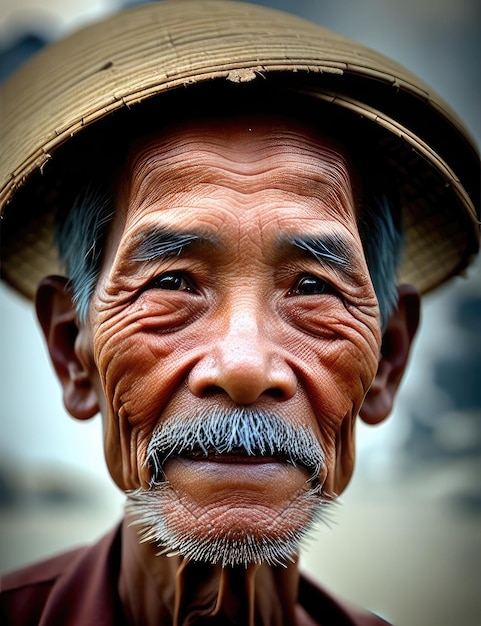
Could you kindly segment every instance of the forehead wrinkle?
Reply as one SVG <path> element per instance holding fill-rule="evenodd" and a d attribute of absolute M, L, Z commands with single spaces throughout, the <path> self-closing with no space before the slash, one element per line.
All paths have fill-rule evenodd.
<path fill-rule="evenodd" d="M 290 194 L 311 202 L 320 202 L 324 210 L 344 221 L 347 216 L 355 213 L 350 185 L 346 189 L 338 179 L 333 180 L 319 176 L 297 164 L 297 169 L 280 166 L 276 163 L 258 172 L 241 174 L 226 170 L 226 168 L 202 164 L 182 164 L 177 168 L 152 171 L 139 182 L 136 193 L 132 195 L 127 207 L 132 219 L 135 214 L 141 214 L 144 210 L 161 212 L 165 205 L 172 202 L 189 203 L 196 202 L 200 199 L 216 201 L 217 195 L 225 190 L 239 194 L 241 198 L 247 196 L 255 197 L 258 192 L 264 193 L 268 191 Z"/>
<path fill-rule="evenodd" d="M 349 158 L 342 149 L 314 133 L 310 134 L 305 128 L 292 130 L 288 127 L 274 125 L 269 133 L 265 129 L 251 133 L 230 129 L 224 132 L 208 124 L 200 127 L 173 129 L 166 135 L 159 136 L 139 145 L 131 152 L 128 167 L 131 173 L 135 172 L 137 186 L 130 197 L 139 197 L 149 186 L 153 176 L 159 192 L 174 192 L 182 187 L 183 179 L 188 178 L 190 184 L 217 182 L 220 186 L 224 181 L 233 182 L 247 192 L 257 176 L 271 175 L 274 188 L 292 178 L 293 184 L 301 178 L 307 193 L 312 187 L 312 196 L 318 193 L 322 196 L 334 194 L 351 197 L 352 184 Z M 340 200 L 345 203 L 346 197 Z"/>

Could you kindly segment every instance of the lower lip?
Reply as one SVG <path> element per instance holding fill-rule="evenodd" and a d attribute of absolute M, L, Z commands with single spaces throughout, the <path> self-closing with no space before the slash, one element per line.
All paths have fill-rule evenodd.
<path fill-rule="evenodd" d="M 283 459 L 268 457 L 253 457 L 221 455 L 204 458 L 175 457 L 168 460 L 164 467 L 164 474 L 171 485 L 181 493 L 190 493 L 197 497 L 200 493 L 209 498 L 217 498 L 220 492 L 228 493 L 261 494 L 268 500 L 274 492 L 282 500 L 292 498 L 293 493 L 305 488 L 310 478 L 306 469 L 286 463 Z"/>

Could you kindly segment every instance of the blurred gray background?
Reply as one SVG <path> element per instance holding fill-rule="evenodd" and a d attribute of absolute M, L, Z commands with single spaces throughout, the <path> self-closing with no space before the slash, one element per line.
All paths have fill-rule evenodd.
<path fill-rule="evenodd" d="M 425 301 L 421 331 L 394 415 L 379 428 L 358 427 L 358 459 L 356 475 L 335 513 L 332 528 L 320 527 L 304 550 L 302 565 L 331 590 L 382 615 L 399 626 L 479 626 L 481 622 L 481 266 L 478 261 L 466 280 L 458 279 Z M 31 306 L 0 284 L 0 572 L 71 546 L 94 540 L 121 518 L 123 499 L 110 480 L 103 462 L 101 425 L 98 417 L 87 423 L 74 422 L 63 410 L 59 389 L 46 356 Z M 310 19 L 372 47 L 399 61 L 429 84 L 459 113 L 479 145 L 481 141 L 481 1 L 475 0 L 274 0 L 257 3 L 283 9 Z M 16 66 L 48 42 L 125 4 L 114 0 L 0 0 L 0 79 L 4 79 Z"/>

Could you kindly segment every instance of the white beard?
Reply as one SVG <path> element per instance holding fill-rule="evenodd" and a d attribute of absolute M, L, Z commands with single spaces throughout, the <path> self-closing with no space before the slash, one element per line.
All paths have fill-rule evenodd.
<path fill-rule="evenodd" d="M 191 525 L 185 523 L 188 510 L 168 483 L 165 482 L 148 489 L 141 489 L 128 493 L 127 511 L 133 519 L 132 524 L 139 525 L 139 533 L 140 541 L 154 543 L 159 549 L 159 554 L 180 555 L 184 558 L 214 565 L 233 566 L 266 563 L 270 565 L 285 565 L 297 556 L 302 544 L 318 520 L 326 521 L 332 501 L 322 496 L 320 486 L 301 492 L 291 503 L 289 507 L 276 517 L 264 520 L 255 527 L 240 531 L 237 527 L 230 528 L 223 525 L 222 528 L 205 527 L 198 523 L 193 534 Z"/>

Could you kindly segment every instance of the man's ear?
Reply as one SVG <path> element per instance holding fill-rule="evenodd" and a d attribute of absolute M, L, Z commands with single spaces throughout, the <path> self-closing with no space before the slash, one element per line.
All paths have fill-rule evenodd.
<path fill-rule="evenodd" d="M 37 316 L 45 337 L 51 360 L 63 389 L 63 398 L 66 409 L 72 416 L 78 419 L 88 419 L 94 416 L 98 411 L 98 399 L 89 377 L 78 357 L 76 349 L 76 343 L 79 332 L 76 310 L 65 277 L 51 276 L 42 280 L 38 288 L 36 296 L 36 308 Z"/>
<path fill-rule="evenodd" d="M 377 424 L 384 420 L 391 412 L 395 395 L 406 368 L 411 347 L 419 323 L 420 313 L 420 297 L 416 288 L 410 285 L 401 285 L 398 289 L 398 307 L 390 317 L 383 334 L 380 359 L 376 376 L 365 398 L 359 415 L 363 421 L 369 424 Z"/>

